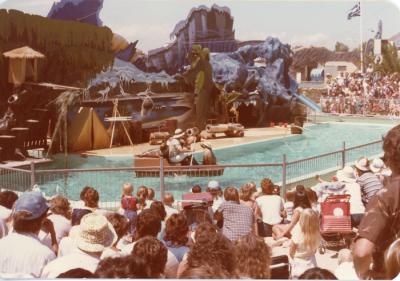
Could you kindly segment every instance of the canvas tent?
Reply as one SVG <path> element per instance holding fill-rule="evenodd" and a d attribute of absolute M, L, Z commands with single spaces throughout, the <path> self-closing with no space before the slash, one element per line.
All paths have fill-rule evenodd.
<path fill-rule="evenodd" d="M 103 124 L 96 113 L 93 108 L 81 107 L 69 126 L 68 129 L 68 149 L 71 151 L 79 151 L 95 149 L 107 148 L 110 143 L 110 137 L 105 128 Z"/>
<path fill-rule="evenodd" d="M 36 51 L 27 46 L 19 48 L 3 53 L 4 57 L 9 58 L 8 81 L 16 86 L 20 86 L 25 82 L 27 78 L 32 78 L 36 83 L 37 79 L 37 59 L 42 59 L 46 57 L 39 52 Z"/>

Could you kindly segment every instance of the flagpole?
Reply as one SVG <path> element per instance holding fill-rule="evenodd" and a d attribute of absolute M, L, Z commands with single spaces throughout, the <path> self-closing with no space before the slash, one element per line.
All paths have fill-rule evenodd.
<path fill-rule="evenodd" d="M 362 31 L 363 33 L 362 24 L 362 10 L 361 5 L 362 1 L 361 0 L 359 1 L 360 11 L 360 41 L 361 45 L 360 46 L 360 59 L 361 65 L 360 69 L 362 74 L 364 74 L 364 65 L 363 48 L 363 40 Z"/>

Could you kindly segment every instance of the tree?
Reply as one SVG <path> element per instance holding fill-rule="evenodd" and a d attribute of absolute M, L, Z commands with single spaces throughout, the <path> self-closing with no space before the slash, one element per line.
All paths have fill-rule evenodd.
<path fill-rule="evenodd" d="M 349 47 L 343 43 L 341 42 L 336 42 L 335 47 L 335 51 L 338 52 L 347 52 L 349 51 Z"/>
<path fill-rule="evenodd" d="M 379 71 L 386 74 L 390 74 L 396 72 L 400 72 L 400 59 L 398 58 L 397 49 L 392 44 L 386 43 L 388 44 L 382 44 L 382 58 L 380 62 L 375 62 L 374 65 L 374 70 Z"/>

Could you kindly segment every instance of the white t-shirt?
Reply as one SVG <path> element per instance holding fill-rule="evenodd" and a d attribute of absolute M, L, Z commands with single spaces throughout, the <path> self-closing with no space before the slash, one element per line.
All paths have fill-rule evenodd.
<path fill-rule="evenodd" d="M 2 273 L 11 274 L 30 274 L 36 278 L 40 277 L 42 270 L 46 264 L 56 258 L 54 252 L 40 242 L 37 236 L 33 234 L 23 234 L 12 232 L 0 240 L 0 248 L 1 252 L 0 257 L 0 278 Z"/>
<path fill-rule="evenodd" d="M 41 278 L 45 278 L 49 279 L 51 278 L 55 278 L 59 275 L 72 269 L 81 268 L 89 271 L 93 273 L 95 272 L 97 267 L 100 260 L 96 257 L 82 251 L 76 248 L 73 252 L 65 256 L 56 259 L 45 266 L 42 273 Z"/>
<path fill-rule="evenodd" d="M 11 216 L 12 210 L 0 205 L 0 219 L 6 220 Z"/>
<path fill-rule="evenodd" d="M 53 223 L 56 235 L 57 240 L 58 244 L 62 238 L 68 236 L 70 230 L 72 226 L 71 225 L 71 221 L 64 217 L 64 216 L 56 214 L 50 214 L 52 215 L 48 216 L 48 219 L 52 221 Z"/>
<path fill-rule="evenodd" d="M 334 274 L 338 279 L 339 280 L 359 280 L 359 278 L 355 270 L 354 265 L 352 262 L 342 262 L 336 269 L 334 273 Z"/>
<path fill-rule="evenodd" d="M 346 194 L 350 194 L 350 213 L 353 214 L 364 214 L 365 210 L 364 204 L 362 203 L 361 194 L 361 189 L 359 184 L 355 182 L 347 182 L 346 185 Z"/>
<path fill-rule="evenodd" d="M 173 214 L 177 214 L 179 213 L 178 210 L 170 206 L 166 205 L 164 205 L 166 213 L 166 217 L 165 220 L 166 220 Z"/>
<path fill-rule="evenodd" d="M 278 224 L 282 221 L 281 212 L 284 209 L 282 199 L 280 196 L 276 195 L 262 195 L 256 199 L 256 202 L 261 211 L 262 215 L 262 221 L 267 224 L 272 225 Z"/>
<path fill-rule="evenodd" d="M 300 231 L 295 231 L 291 233 L 293 234 L 292 235 L 291 239 L 296 246 L 296 252 L 294 256 L 294 258 L 302 259 L 307 260 L 313 258 L 318 248 L 319 244 L 314 244 L 316 245 L 315 247 L 311 249 L 307 249 L 304 244 L 304 234 Z"/>

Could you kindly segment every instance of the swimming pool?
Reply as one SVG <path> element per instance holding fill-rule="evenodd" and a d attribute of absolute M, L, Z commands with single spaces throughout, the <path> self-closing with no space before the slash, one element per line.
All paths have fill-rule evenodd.
<path fill-rule="evenodd" d="M 292 161 L 339 150 L 345 141 L 347 148 L 378 140 L 395 124 L 376 125 L 334 122 L 307 126 L 302 135 L 289 135 L 283 138 L 215 150 L 219 164 L 281 163 L 283 154 L 287 155 L 287 161 Z M 70 199 L 78 199 L 80 190 L 86 185 L 92 185 L 100 191 L 102 201 L 116 201 L 120 196 L 120 187 L 125 181 L 133 182 L 134 186 L 144 185 L 152 187 L 157 191 L 159 187 L 159 178 L 136 178 L 132 172 L 126 171 L 110 172 L 83 173 L 77 172 L 69 173 L 68 177 L 62 177 L 55 174 L 43 175 L 38 180 L 41 189 L 48 195 L 59 193 L 67 195 Z M 213 177 L 221 182 L 223 186 L 233 185 L 238 186 L 251 180 L 258 184 L 262 178 L 269 177 L 278 183 L 282 178 L 282 166 L 273 167 L 227 168 L 222 176 Z M 70 155 L 68 162 L 68 168 L 80 169 L 114 167 L 133 167 L 133 157 L 93 157 L 83 158 L 77 155 Z M 188 191 L 195 184 L 206 185 L 211 178 L 178 176 L 178 177 L 165 177 L 166 190 L 173 193 L 179 199 L 181 194 Z M 63 155 L 57 155 L 55 162 L 43 166 L 39 169 L 50 169 L 65 168 L 64 164 Z M 313 169 L 323 169 L 336 166 L 335 160 L 328 160 L 319 167 L 313 167 Z M 300 168 L 295 171 L 288 172 L 290 177 L 294 177 L 302 173 L 309 173 L 308 167 Z M 377 145 L 367 156 L 375 155 L 381 153 L 381 148 Z M 352 155 L 353 158 L 363 156 L 364 152 L 361 151 Z M 197 160 L 201 160 L 201 155 L 196 155 Z"/>

